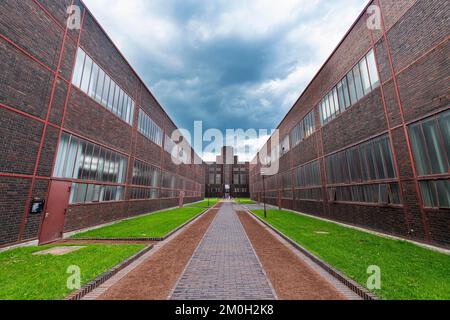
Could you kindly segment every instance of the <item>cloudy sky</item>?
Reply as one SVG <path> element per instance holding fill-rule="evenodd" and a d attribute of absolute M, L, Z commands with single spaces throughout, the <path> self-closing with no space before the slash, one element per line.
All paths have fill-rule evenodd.
<path fill-rule="evenodd" d="M 272 129 L 276 127 L 365 6 L 365 0 L 146 0 L 84 0 L 87 5 L 177 125 L 192 131 L 194 121 L 203 120 L 203 129 L 216 128 L 222 130 L 237 128 Z M 258 146 L 255 142 L 246 158 L 251 158 Z M 211 160 L 211 154 L 204 154 L 205 160 Z M 262 136 L 258 142 L 266 140 Z"/>

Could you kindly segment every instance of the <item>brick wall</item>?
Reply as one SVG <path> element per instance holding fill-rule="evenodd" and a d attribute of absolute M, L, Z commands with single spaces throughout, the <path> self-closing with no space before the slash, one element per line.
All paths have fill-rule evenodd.
<path fill-rule="evenodd" d="M 399 175 L 398 180 L 401 186 L 402 207 L 329 202 L 325 193 L 323 201 L 308 201 L 294 200 L 292 206 L 295 210 L 416 240 L 450 247 L 450 211 L 445 209 L 430 210 L 423 208 L 418 191 L 418 180 L 414 171 L 406 128 L 410 123 L 449 108 L 448 77 L 450 65 L 448 59 L 450 27 L 450 3 L 444 0 L 409 0 L 405 1 L 379 0 L 373 2 L 381 5 L 384 24 L 382 30 L 369 30 L 366 26 L 366 15 L 362 14 L 278 127 L 282 138 L 313 108 L 316 112 L 316 127 L 320 129 L 289 152 L 294 168 L 315 159 L 320 160 L 322 179 L 324 174 L 324 158 L 329 154 L 362 142 L 372 137 L 387 133 L 392 138 L 394 154 Z M 372 47 L 375 53 L 382 85 L 325 126 L 320 127 L 318 104 L 323 97 Z M 258 166 L 252 166 L 251 172 L 252 198 L 257 199 L 262 187 Z M 283 207 L 291 208 L 291 202 L 283 200 Z M 282 171 L 287 171 L 286 161 L 282 160 Z M 270 204 L 276 204 L 275 199 L 269 199 Z M 324 180 L 322 187 L 326 191 L 326 185 Z"/>
<path fill-rule="evenodd" d="M 136 128 L 138 107 L 143 108 L 161 128 L 171 133 L 176 127 L 164 110 L 91 14 L 87 11 L 79 0 L 75 0 L 74 4 L 79 5 L 84 16 L 82 31 L 69 29 L 65 38 L 66 10 L 73 0 L 27 0 L 21 1 L 7 0 L 0 3 L 0 85 L 0 246 L 38 238 L 42 215 L 28 215 L 30 200 L 35 197 L 46 199 L 60 133 L 65 131 L 121 152 L 130 159 L 126 184 L 131 184 L 134 158 L 138 158 L 175 174 L 180 173 L 191 182 L 186 183 L 186 188 L 194 188 L 195 182 L 203 186 L 204 176 L 201 166 L 191 166 L 181 169 L 173 164 L 164 150 L 138 133 Z M 70 83 L 78 43 L 136 102 L 134 127 L 121 120 Z M 66 216 L 65 231 L 75 230 L 178 205 L 178 198 L 130 201 L 128 192 L 125 201 L 70 206 Z M 201 200 L 205 190 L 201 196 L 185 197 L 185 203 Z"/>

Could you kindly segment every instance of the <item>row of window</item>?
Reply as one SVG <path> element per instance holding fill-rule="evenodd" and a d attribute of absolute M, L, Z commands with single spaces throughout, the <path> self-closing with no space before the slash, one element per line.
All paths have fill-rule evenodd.
<path fill-rule="evenodd" d="M 321 181 L 320 168 L 319 161 L 316 161 L 295 169 L 295 175 L 296 187 L 301 188 L 312 187 L 321 185 Z"/>
<path fill-rule="evenodd" d="M 124 186 L 109 186 L 92 184 L 74 183 L 72 185 L 70 199 L 70 204 L 76 204 L 93 203 L 102 202 L 119 201 L 124 200 Z"/>
<path fill-rule="evenodd" d="M 396 177 L 390 143 L 387 134 L 379 138 L 373 139 L 363 144 L 357 146 L 326 157 L 327 178 L 329 184 L 356 183 L 378 180 L 392 179 Z"/>
<path fill-rule="evenodd" d="M 156 144 L 160 146 L 162 145 L 162 140 L 163 134 L 162 129 L 144 112 L 141 108 L 139 111 L 139 116 L 138 129 L 140 133 L 141 133 L 147 138 L 152 141 Z"/>
<path fill-rule="evenodd" d="M 239 184 L 244 185 L 248 183 L 247 175 L 245 174 L 234 174 L 233 177 L 233 183 L 235 184 Z"/>
<path fill-rule="evenodd" d="M 300 142 L 308 137 L 313 133 L 314 133 L 315 129 L 314 111 L 312 111 L 302 119 L 292 130 L 290 136 L 291 143 L 293 147 L 300 143 Z"/>
<path fill-rule="evenodd" d="M 310 200 L 323 201 L 322 188 L 310 188 L 308 189 L 298 189 L 294 191 L 295 197 L 295 199 L 300 200 Z"/>
<path fill-rule="evenodd" d="M 61 139 L 58 149 L 54 173 L 54 177 L 105 182 L 121 184 L 125 183 L 128 160 L 128 158 L 118 153 L 81 139 L 67 133 L 63 133 Z"/>
<path fill-rule="evenodd" d="M 450 172 L 449 160 L 450 154 L 450 110 L 449 110 L 418 123 L 409 126 L 410 137 L 418 176 L 423 176 L 435 174 L 445 174 Z"/>
<path fill-rule="evenodd" d="M 159 191 L 158 189 L 140 188 L 134 187 L 130 189 L 130 199 L 134 200 L 151 199 L 155 199 L 159 198 Z"/>
<path fill-rule="evenodd" d="M 159 187 L 160 181 L 160 170 L 157 168 L 152 166 L 136 160 L 134 163 L 132 185 L 138 185 L 152 187 Z"/>
<path fill-rule="evenodd" d="M 76 62 L 73 76 L 72 83 L 99 103 L 120 118 L 130 124 L 132 124 L 135 104 L 134 100 L 119 87 L 114 80 L 113 80 L 80 48 L 78 48 Z"/>
<path fill-rule="evenodd" d="M 420 187 L 424 204 L 425 207 L 436 208 L 450 208 L 450 179 L 445 179 L 441 180 L 420 181 Z"/>
<path fill-rule="evenodd" d="M 397 183 L 391 183 L 389 184 L 374 184 L 364 185 L 344 186 L 328 188 L 330 201 L 336 201 L 353 202 L 362 203 L 385 204 L 383 205 L 392 204 L 401 204 L 399 187 Z"/>
<path fill-rule="evenodd" d="M 409 130 L 416 169 L 418 176 L 425 178 L 432 175 L 445 175 L 450 173 L 450 166 L 449 162 L 450 154 L 450 109 L 422 121 L 409 126 Z M 450 181 L 447 177 L 437 180 L 424 180 L 420 181 L 420 188 L 423 200 L 424 206 L 432 208 L 450 208 Z"/>
<path fill-rule="evenodd" d="M 322 124 L 326 124 L 348 108 L 356 103 L 364 96 L 379 86 L 379 80 L 377 67 L 373 50 L 371 50 L 366 56 L 361 59 L 359 63 L 355 65 L 353 69 L 324 97 L 319 106 Z"/>

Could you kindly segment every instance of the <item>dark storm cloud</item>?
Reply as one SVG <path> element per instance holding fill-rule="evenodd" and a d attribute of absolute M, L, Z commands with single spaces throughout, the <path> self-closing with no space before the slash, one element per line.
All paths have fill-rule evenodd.
<path fill-rule="evenodd" d="M 217 128 L 223 130 L 230 128 L 275 128 L 363 7 L 366 0 L 348 0 L 336 2 L 321 0 L 261 0 L 247 1 L 235 0 L 221 1 L 132 0 L 124 1 L 86 0 L 88 5 L 178 126 L 191 130 L 195 120 L 202 120 L 204 128 Z"/>

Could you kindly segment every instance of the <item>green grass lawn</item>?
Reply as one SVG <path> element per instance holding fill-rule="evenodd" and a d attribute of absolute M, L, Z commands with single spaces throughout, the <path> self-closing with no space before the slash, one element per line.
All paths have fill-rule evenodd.
<path fill-rule="evenodd" d="M 268 217 L 266 221 L 283 233 L 328 263 L 365 287 L 368 279 L 367 268 L 372 265 L 380 266 L 381 272 L 381 290 L 372 290 L 376 295 L 384 299 L 450 299 L 450 256 L 420 247 L 405 241 L 392 240 L 324 221 L 299 215 L 292 212 L 275 210 L 268 210 Z M 263 210 L 254 210 L 255 214 L 264 219 Z"/>
<path fill-rule="evenodd" d="M 82 286 L 144 248 L 144 245 L 89 245 L 77 251 L 60 256 L 46 255 L 32 255 L 34 252 L 43 250 L 53 247 L 51 246 L 33 247 L 26 247 L 14 249 L 0 253 L 0 300 L 51 300 L 62 299 L 75 290 L 68 289 L 66 284 L 68 277 L 72 275 L 67 272 L 67 268 L 72 265 L 80 266 L 81 275 L 81 286 Z"/>
<path fill-rule="evenodd" d="M 206 209 L 198 208 L 184 207 L 160 212 L 153 214 L 124 221 L 108 226 L 74 235 L 72 238 L 147 238 L 163 237 L 189 220 L 202 213 Z"/>
<path fill-rule="evenodd" d="M 209 201 L 209 206 L 208 203 L 208 199 L 196 203 L 190 204 L 189 204 L 186 206 L 193 207 L 211 207 L 218 203 L 220 200 L 217 198 L 210 198 Z"/>
<path fill-rule="evenodd" d="M 237 203 L 242 204 L 256 204 L 256 202 L 248 198 L 237 198 L 236 201 Z"/>

